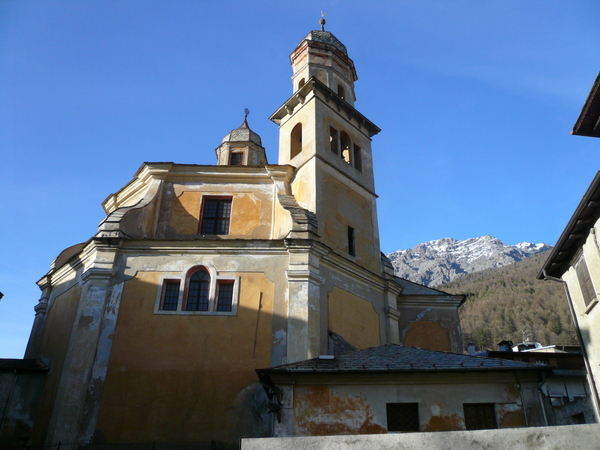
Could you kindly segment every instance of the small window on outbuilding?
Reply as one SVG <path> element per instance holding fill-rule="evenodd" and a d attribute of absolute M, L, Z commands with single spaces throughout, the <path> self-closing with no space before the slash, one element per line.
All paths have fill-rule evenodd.
<path fill-rule="evenodd" d="M 290 159 L 292 159 L 296 156 L 301 153 L 302 149 L 302 124 L 298 122 L 294 127 L 291 132 L 290 141 Z"/>
<path fill-rule="evenodd" d="M 469 404 L 465 403 L 463 406 L 466 430 L 494 429 L 498 428 L 495 413 L 495 408 L 493 403 L 473 403 Z"/>
<path fill-rule="evenodd" d="M 346 163 L 351 164 L 351 141 L 348 135 L 345 131 L 340 131 L 340 135 L 341 157 Z"/>
<path fill-rule="evenodd" d="M 386 403 L 387 425 L 388 432 L 416 432 L 420 431 L 419 412 L 418 403 Z"/>

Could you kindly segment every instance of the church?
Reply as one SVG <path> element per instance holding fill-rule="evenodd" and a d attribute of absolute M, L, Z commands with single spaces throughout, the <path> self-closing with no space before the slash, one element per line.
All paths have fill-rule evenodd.
<path fill-rule="evenodd" d="M 391 263 L 380 250 L 371 140 L 381 130 L 355 108 L 357 72 L 345 46 L 331 33 L 322 27 L 303 38 L 289 57 L 293 71 L 291 95 L 269 118 L 279 127 L 278 164 L 269 164 L 259 135 L 252 131 L 246 116 L 240 127 L 228 132 L 216 148 L 216 165 L 205 151 L 206 165 L 144 162 L 130 182 L 102 202 L 106 215 L 89 241 L 64 249 L 38 283 L 42 292 L 25 358 L 46 364 L 45 380 L 31 423 L 30 444 L 109 442 L 186 442 L 225 441 L 273 435 L 275 418 L 264 377 L 275 372 L 255 371 L 318 358 L 330 359 L 340 353 L 394 344 L 463 354 L 458 308 L 465 299 L 395 277 Z"/>

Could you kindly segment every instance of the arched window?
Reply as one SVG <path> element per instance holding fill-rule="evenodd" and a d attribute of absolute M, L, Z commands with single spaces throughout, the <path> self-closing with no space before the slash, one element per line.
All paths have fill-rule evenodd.
<path fill-rule="evenodd" d="M 346 98 L 345 97 L 345 91 L 344 87 L 340 84 L 338 84 L 337 90 L 338 96 L 342 99 Z"/>
<path fill-rule="evenodd" d="M 330 127 L 330 147 L 331 151 L 337 155 L 338 153 L 338 131 L 332 127 Z"/>
<path fill-rule="evenodd" d="M 209 304 L 210 276 L 207 270 L 203 267 L 189 269 L 192 275 L 189 276 L 184 294 L 185 310 L 188 311 L 207 311 Z"/>
<path fill-rule="evenodd" d="M 305 84 L 305 78 L 303 78 L 299 81 L 298 85 L 298 89 L 302 88 Z"/>
<path fill-rule="evenodd" d="M 348 135 L 345 131 L 340 131 L 340 137 L 341 157 L 346 163 L 351 164 L 351 141 Z"/>
<path fill-rule="evenodd" d="M 292 159 L 299 154 L 302 150 L 302 123 L 297 123 L 292 130 L 290 138 L 290 159 Z"/>

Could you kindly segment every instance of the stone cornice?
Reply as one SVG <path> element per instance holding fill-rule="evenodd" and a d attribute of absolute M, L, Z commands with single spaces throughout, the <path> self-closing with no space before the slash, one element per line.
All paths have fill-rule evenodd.
<path fill-rule="evenodd" d="M 438 308 L 442 307 L 453 308 L 457 308 L 464 302 L 464 295 L 449 295 L 408 295 L 404 296 L 402 294 L 398 299 L 398 307 L 412 306 L 415 307 L 433 307 Z"/>
<path fill-rule="evenodd" d="M 327 103 L 331 103 L 339 113 L 343 112 L 343 116 L 356 128 L 370 138 L 378 133 L 382 130 L 378 127 L 353 107 L 342 99 L 328 87 L 323 83 L 314 77 L 311 77 L 304 86 L 295 92 L 269 119 L 280 125 L 286 117 L 292 114 L 297 105 L 304 103 L 311 93 L 316 97 Z M 319 92 L 323 98 L 316 96 Z"/>

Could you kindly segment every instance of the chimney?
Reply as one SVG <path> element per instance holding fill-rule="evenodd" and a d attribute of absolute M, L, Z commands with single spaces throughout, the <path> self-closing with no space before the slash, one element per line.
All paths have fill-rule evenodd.
<path fill-rule="evenodd" d="M 470 342 L 467 345 L 467 351 L 469 355 L 472 355 L 476 353 L 475 344 L 476 343 Z"/>

